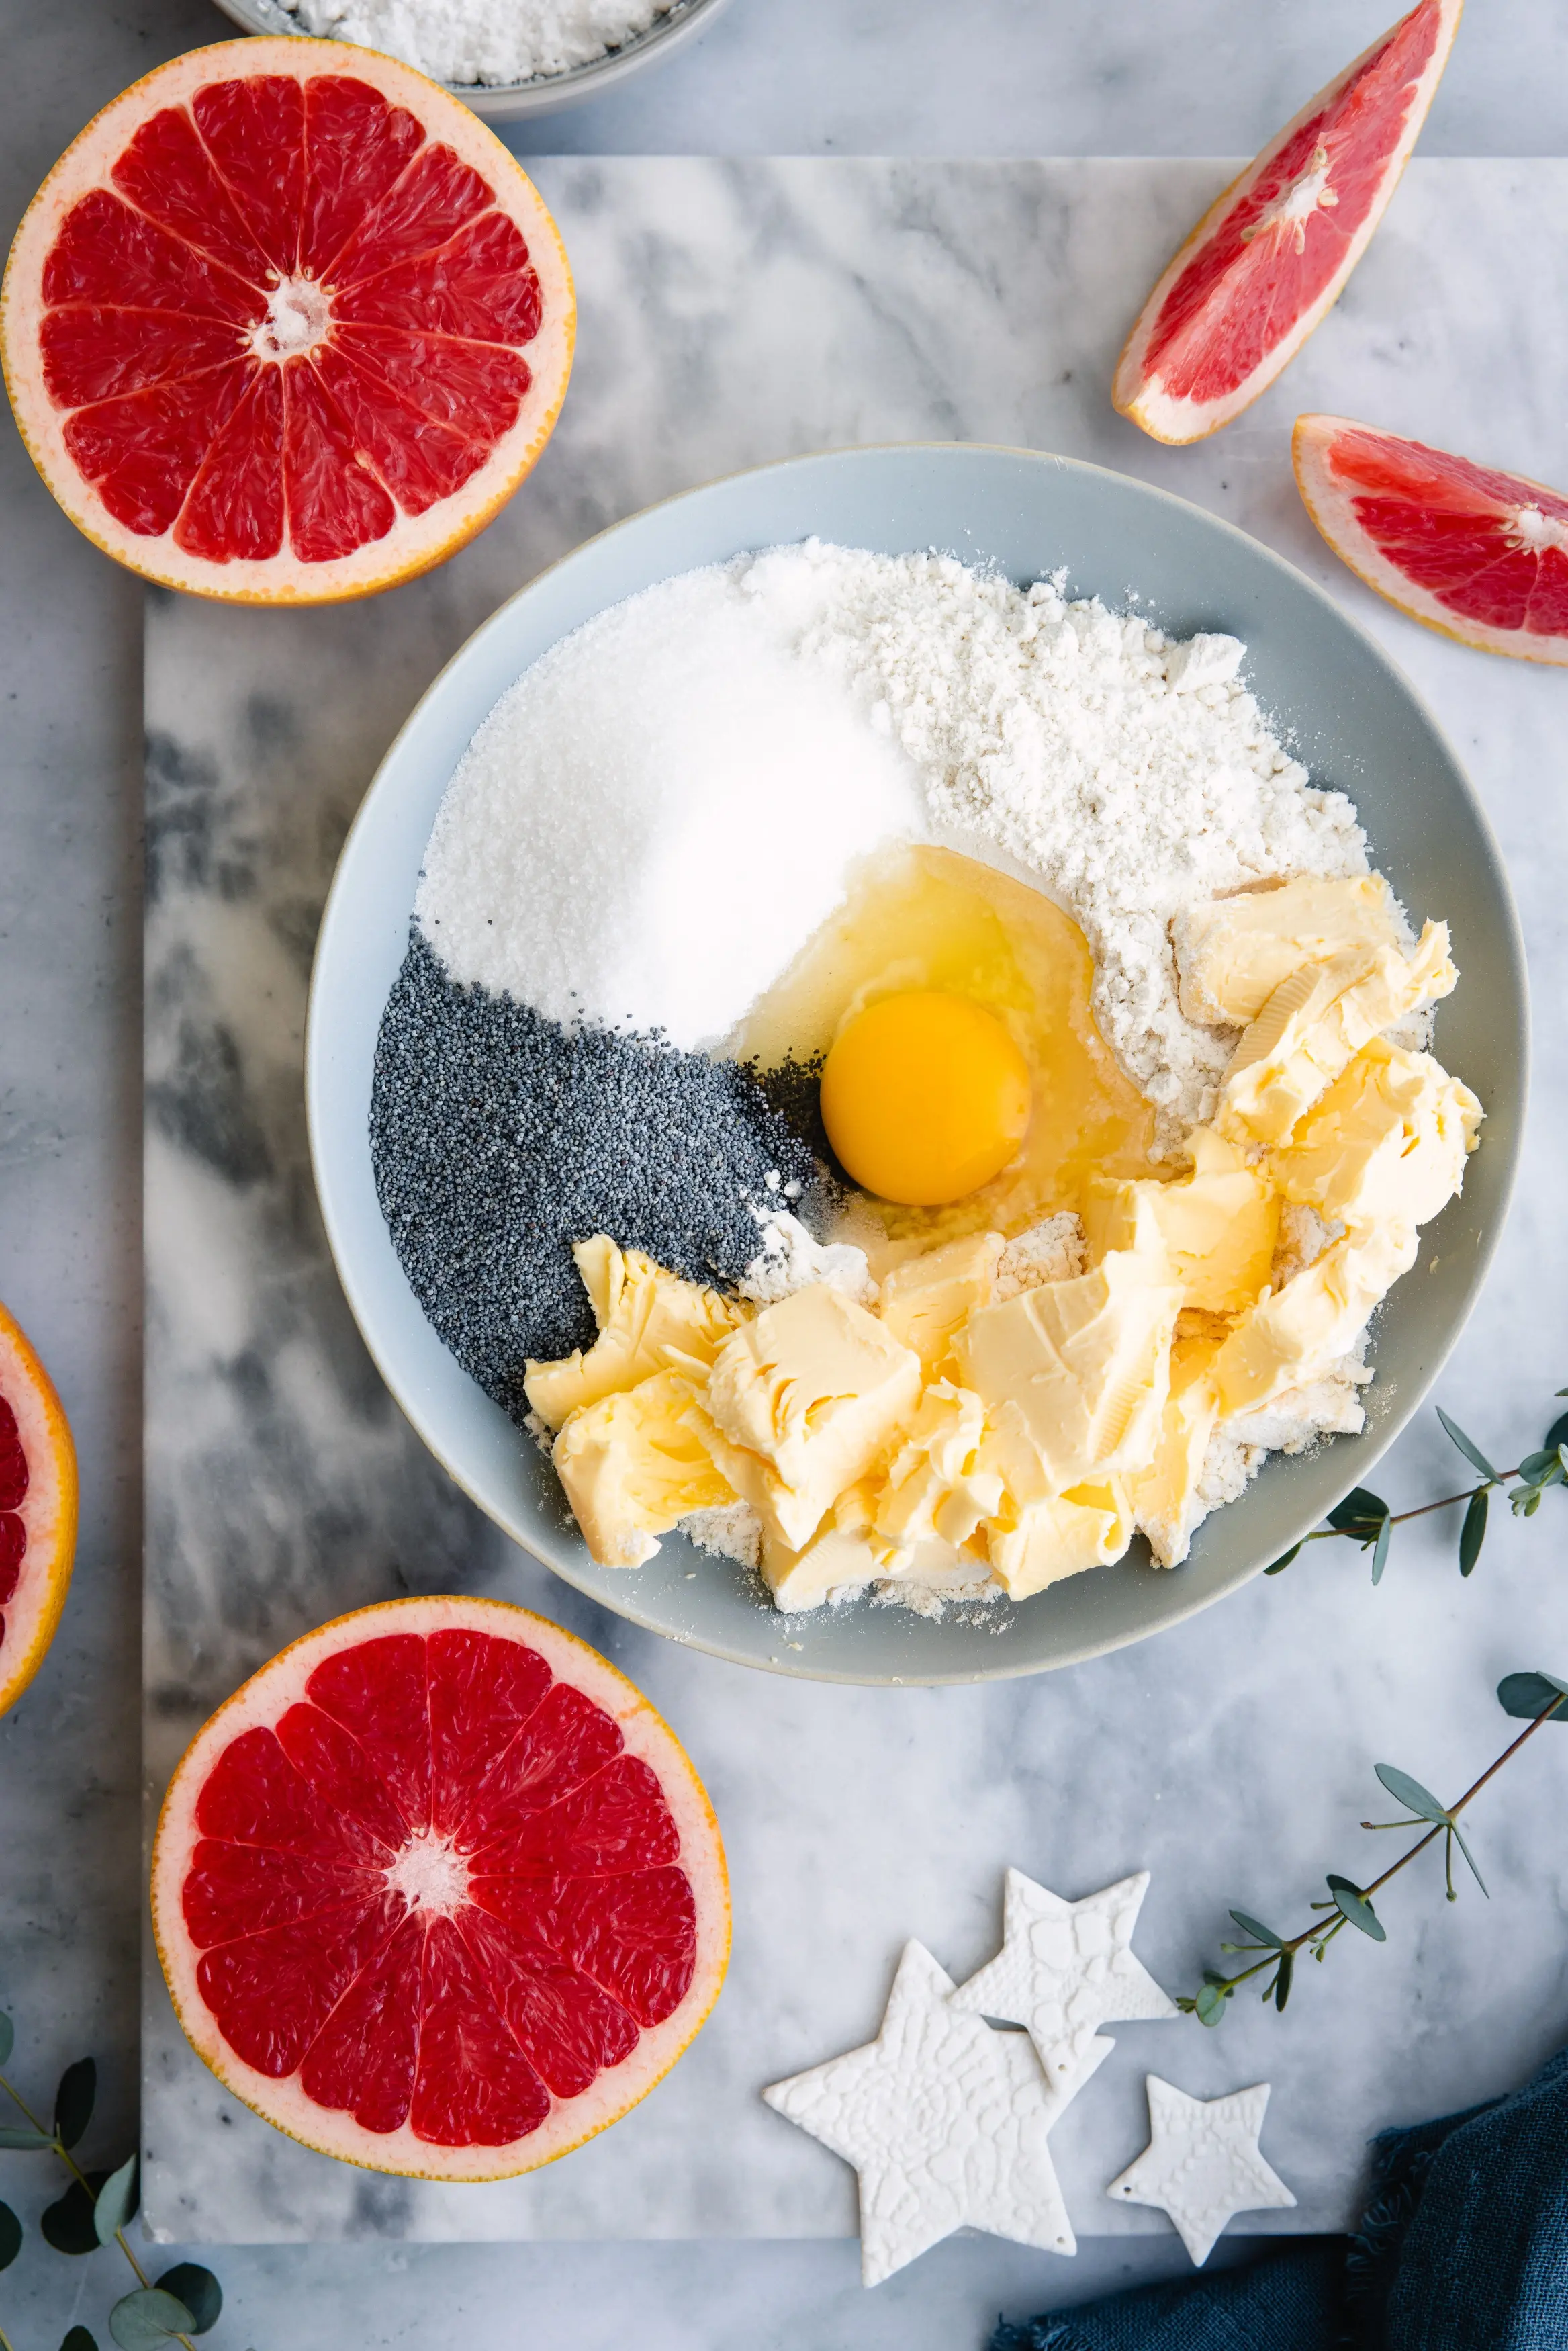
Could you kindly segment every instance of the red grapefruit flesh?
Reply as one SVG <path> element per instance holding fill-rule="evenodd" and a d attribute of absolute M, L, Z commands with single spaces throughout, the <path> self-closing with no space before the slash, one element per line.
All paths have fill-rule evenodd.
<path fill-rule="evenodd" d="M 115 558 L 162 585 L 234 601 L 311 603 L 376 592 L 443 561 L 489 520 L 526 475 L 548 438 L 566 392 L 576 329 L 572 282 L 556 226 L 516 161 L 461 102 L 397 60 L 343 44 L 285 38 L 235 41 L 182 57 L 141 79 L 95 118 L 52 172 L 19 227 L 0 294 L 0 358 L 18 424 L 39 472 L 73 522 Z"/>
<path fill-rule="evenodd" d="M 1318 414 L 1298 418 L 1292 441 L 1297 483 L 1310 515 L 1330 547 L 1368 586 L 1423 623 L 1475 647 L 1550 664 L 1568 665 L 1568 496 L 1537 483 L 1341 417 Z"/>
<path fill-rule="evenodd" d="M 1380 221 L 1427 114 L 1452 44 L 1463 0 L 1418 0 L 1418 5 L 1316 95 L 1209 209 L 1154 287 L 1121 354 L 1113 385 L 1113 404 L 1157 440 L 1180 444 L 1206 437 L 1255 401 L 1289 362 L 1339 295 Z"/>
<path fill-rule="evenodd" d="M 78 1517 L 78 1476 L 71 1434 L 57 1393 L 24 1332 L 4 1307 L 0 1307 L 0 1715 L 6 1711 L 31 1681 L 50 1645 L 63 1610 L 73 1562 Z"/>
<path fill-rule="evenodd" d="M 596 1652 L 545 1620 L 504 1603 L 438 1597 L 383 1604 L 339 1619 L 289 1646 L 219 1708 L 181 1761 L 165 1802 L 153 1857 L 152 1900 L 158 1947 L 177 2013 L 194 2047 L 225 2085 L 268 2121 L 312 2147 L 380 2171 L 452 2180 L 493 2180 L 537 2168 L 605 2128 L 649 2092 L 688 2045 L 715 2001 L 729 1957 L 729 1897 L 722 1849 L 711 1805 L 680 1745 L 647 1700 Z"/>

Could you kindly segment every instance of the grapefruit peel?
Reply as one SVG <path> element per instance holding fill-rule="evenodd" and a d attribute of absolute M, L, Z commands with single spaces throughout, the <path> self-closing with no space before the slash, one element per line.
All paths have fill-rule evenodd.
<path fill-rule="evenodd" d="M 1283 371 L 1338 298 L 1384 215 L 1428 110 L 1451 48 L 1464 0 L 1417 0 L 1418 5 L 1320 89 L 1210 205 L 1159 277 L 1131 330 L 1114 373 L 1112 404 L 1157 441 L 1185 445 L 1213 434 L 1252 403 Z"/>
<path fill-rule="evenodd" d="M 57 1392 L 24 1332 L 4 1306 L 0 1306 L 0 1716 L 16 1703 L 36 1673 L 57 1629 L 68 1589 L 75 1551 L 78 1504 L 77 1463 L 71 1432 Z"/>
<path fill-rule="evenodd" d="M 1369 588 L 1416 622 L 1472 648 L 1545 664 L 1568 666 L 1568 496 L 1543 485 L 1340 416 L 1310 413 L 1297 419 L 1293 434 L 1293 460 L 1298 488 L 1312 520 L 1330 548 Z"/>
<path fill-rule="evenodd" d="M 63 511 L 106 554 L 160 585 L 229 601 L 312 605 L 378 593 L 444 562 L 487 525 L 534 466 L 557 421 L 571 370 L 576 319 L 572 276 L 556 224 L 515 158 L 459 99 L 400 61 L 342 42 L 265 36 L 212 46 L 153 69 L 99 111 L 50 172 L 18 226 L 0 291 L 0 366 L 27 453 Z M 396 292 L 404 324 L 369 323 L 389 364 L 387 379 L 342 365 L 341 326 L 357 327 L 362 360 L 366 321 L 336 318 L 345 289 L 313 285 L 309 267 L 261 266 L 270 236 L 264 207 L 282 202 L 259 172 L 254 192 L 222 180 L 211 219 L 193 209 L 182 236 L 166 227 L 182 191 L 153 183 L 164 162 L 145 155 L 154 131 L 197 148 L 192 107 L 213 92 L 290 85 L 365 92 L 358 110 L 372 131 L 411 162 L 356 210 L 343 154 L 355 145 L 338 125 L 337 188 L 325 192 L 326 140 L 296 175 L 310 220 L 358 223 L 345 237 L 317 239 L 328 263 L 346 259 L 367 223 L 373 233 L 437 159 L 478 206 L 438 251 L 407 243 L 381 284 Z M 63 304 L 47 298 L 48 271 L 61 235 L 88 199 L 138 249 L 130 257 L 192 342 L 182 375 L 153 381 L 145 351 L 149 303 L 119 306 L 117 282 Z M 281 543 L 273 554 L 205 554 L 192 518 L 224 438 L 241 433 L 244 407 L 286 479 L 270 502 L 286 518 Z M 211 385 L 212 419 L 192 414 L 181 429 L 206 451 L 165 523 L 171 490 L 130 522 L 113 513 L 72 452 L 71 437 L 99 465 L 110 442 L 130 486 L 121 508 L 132 510 L 147 458 L 127 440 L 127 400 L 187 399 L 193 382 Z M 539 296 L 536 331 L 511 345 L 451 323 L 465 294 L 440 284 L 452 259 L 472 261 L 482 239 L 503 284 L 521 237 Z M 323 480 L 332 483 L 334 522 L 373 533 L 345 554 L 301 556 L 295 520 Z M 83 402 L 53 397 L 46 376 L 71 378 L 86 367 L 122 391 Z M 170 272 L 201 280 L 200 317 L 173 310 Z M 451 491 L 431 496 L 433 466 L 448 480 L 483 449 L 482 460 Z M 175 160 L 210 184 L 215 169 L 201 149 Z M 223 487 L 251 494 L 242 450 Z M 215 492 L 205 534 L 225 529 L 224 499 Z M 388 417 L 404 444 L 389 478 Z M 309 400 L 275 415 L 307 372 Z M 130 203 L 115 168 L 140 173 Z M 99 258 L 99 277 L 126 277 L 128 268 Z M 347 288 L 349 306 L 367 308 L 363 284 Z M 334 368 L 333 390 L 322 389 L 323 352 Z M 170 439 L 166 416 L 140 429 Z M 259 252 L 249 278 L 243 275 L 244 249 Z M 358 398 L 362 413 L 351 420 L 342 401 Z"/>
<path fill-rule="evenodd" d="M 223 1703 L 194 1739 L 176 1769 L 161 1810 L 151 1863 L 151 1907 L 155 1942 L 177 2017 L 192 2045 L 226 2088 L 264 2119 L 309 2148 L 378 2172 L 443 2181 L 479 2182 L 518 2177 L 561 2158 L 605 2130 L 647 2096 L 684 2053 L 713 2009 L 727 1969 L 731 1937 L 730 1896 L 723 1850 L 711 1804 L 684 1750 L 649 1701 L 598 1653 L 562 1628 L 514 1604 L 476 1598 L 414 1598 L 375 1604 L 344 1616 L 291 1644 Z M 695 1892 L 695 1951 L 689 1984 L 670 2012 L 640 2031 L 628 2056 L 607 2066 L 578 2095 L 552 2096 L 543 2124 L 505 2144 L 442 2145 L 417 2136 L 407 2119 L 392 2131 L 371 2130 L 306 2095 L 296 2069 L 279 2078 L 258 2070 L 233 2049 L 203 1996 L 198 1977 L 202 1956 L 186 1921 L 185 1890 L 202 1833 L 197 1818 L 201 1796 L 219 1759 L 244 1732 L 271 1726 L 305 1698 L 311 1676 L 347 1653 L 390 1636 L 457 1632 L 517 1646 L 543 1659 L 553 1678 L 547 1692 L 576 1691 L 610 1718 L 623 1741 L 621 1754 L 652 1769 L 678 1834 L 680 1865 Z M 441 1861 L 417 1834 L 387 1875 L 408 1904 L 402 1923 L 419 1915 L 422 1894 L 441 1901 Z"/>

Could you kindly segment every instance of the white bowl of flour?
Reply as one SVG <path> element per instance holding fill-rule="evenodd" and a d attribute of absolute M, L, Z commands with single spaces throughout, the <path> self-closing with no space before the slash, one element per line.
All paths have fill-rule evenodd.
<path fill-rule="evenodd" d="M 424 697 L 381 765 L 345 848 L 319 936 L 307 1041 L 307 1095 L 315 1169 L 327 1234 L 352 1311 L 399 1404 L 458 1482 L 509 1535 L 607 1607 L 687 1644 L 774 1670 L 859 1683 L 985 1680 L 1072 1662 L 1147 1636 L 1222 1597 L 1284 1552 L 1358 1482 L 1421 1402 L 1463 1325 L 1490 1263 L 1511 1190 L 1524 1110 L 1528 1021 L 1522 954 L 1510 890 L 1487 820 L 1440 730 L 1388 658 L 1319 589 L 1266 549 L 1205 512 L 1127 477 L 1034 453 L 946 444 L 844 452 L 772 466 L 677 497 L 601 535 L 521 591 L 473 636 Z M 433 821 L 454 771 L 498 702 L 551 648 L 628 598 L 707 567 L 815 539 L 846 550 L 871 599 L 929 550 L 994 569 L 995 592 L 979 596 L 1002 643 L 1024 590 L 1064 572 L 1072 596 L 1097 599 L 1141 641 L 1147 628 L 1236 657 L 1220 639 L 1242 641 L 1246 681 L 1269 725 L 1270 756 L 1186 726 L 1181 738 L 1220 792 L 1227 773 L 1262 824 L 1284 821 L 1310 783 L 1306 814 L 1334 835 L 1289 862 L 1333 870 L 1352 802 L 1369 864 L 1386 874 L 1411 917 L 1448 916 L 1462 982 L 1439 1013 L 1438 1051 L 1480 1095 L 1488 1123 L 1461 1194 L 1424 1231 L 1417 1268 L 1394 1289 L 1374 1331 L 1377 1380 L 1364 1431 L 1270 1463 L 1236 1500 L 1204 1521 L 1181 1568 L 1158 1574 L 1136 1557 L 1068 1579 L 981 1623 L 867 1605 L 780 1620 L 729 1566 L 673 1536 L 635 1573 L 594 1565 L 546 1464 L 443 1346 L 404 1276 L 378 1203 L 369 1133 L 373 1067 L 383 1009 L 402 962 Z M 1117 824 L 1112 745 L 1096 743 L 1104 806 L 1085 803 L 1062 837 L 1023 844 L 1068 871 L 1077 845 L 1099 862 L 1069 893 L 1104 934 L 1096 953 L 1132 999 L 1139 997 L 1137 940 L 1117 893 L 1148 899 L 1173 859 L 1162 853 L 1154 877 L 1109 870 L 1139 826 Z M 1145 1091 L 1179 1110 L 1200 1078 L 1176 1007 L 1129 1025 L 1115 993 L 1101 1015 L 1124 1050 L 1143 1038 Z M 1199 861 L 1232 852 L 1240 833 L 1220 807 L 1190 845 Z M 896 656 L 895 613 L 868 608 L 846 649 L 874 643 Z M 700 1035 L 716 1017 L 701 1004 L 673 1008 Z M 1223 715 L 1225 686 L 1192 680 Z M 937 716 L 940 679 L 923 670 Z"/>
<path fill-rule="evenodd" d="M 447 87 L 488 121 L 553 112 L 605 94 L 644 68 L 668 59 L 682 43 L 711 25 L 726 0 L 215 0 L 225 15 L 249 33 L 324 37 L 389 53 Z"/>

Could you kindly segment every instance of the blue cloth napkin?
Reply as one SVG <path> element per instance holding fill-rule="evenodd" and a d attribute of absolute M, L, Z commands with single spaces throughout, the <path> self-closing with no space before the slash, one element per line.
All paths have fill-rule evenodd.
<path fill-rule="evenodd" d="M 1568 2351 L 1568 2050 L 1552 2058 L 1523 2089 L 1492 2105 L 1380 2135 L 1373 2143 L 1371 2196 L 1358 2232 L 1347 2239 L 1314 2240 L 1235 2270 L 1125 2293 L 1017 2325 L 999 2323 L 991 2351 Z"/>

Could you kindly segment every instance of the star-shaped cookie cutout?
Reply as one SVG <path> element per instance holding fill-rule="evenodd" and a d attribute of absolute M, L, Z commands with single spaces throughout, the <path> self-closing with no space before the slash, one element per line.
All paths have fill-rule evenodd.
<path fill-rule="evenodd" d="M 1178 2009 L 1130 1950 L 1131 1938 L 1149 1876 L 1142 1871 L 1077 1902 L 1066 1901 L 1011 1868 L 1006 1874 L 1002 1949 L 954 1993 L 954 2005 L 962 2011 L 1024 2024 L 1050 2079 L 1064 2082 L 1077 2074 L 1098 2027 L 1106 2022 L 1174 2019 Z"/>
<path fill-rule="evenodd" d="M 1259 2141 L 1271 2085 L 1260 2085 L 1210 2101 L 1193 2098 L 1152 2074 L 1147 2077 L 1151 2137 L 1147 2148 L 1106 2189 L 1107 2196 L 1163 2209 L 1172 2220 L 1194 2263 L 1201 2266 L 1231 2217 L 1241 2211 L 1295 2205 L 1297 2199 L 1262 2156 Z"/>
<path fill-rule="evenodd" d="M 859 2178 L 863 2283 L 875 2285 L 958 2228 L 968 2226 L 1044 2250 L 1069 2255 L 1077 2250 L 1045 2137 L 1070 2098 L 1114 2045 L 1108 2039 L 1093 2043 L 1070 2081 L 1047 2082 L 1025 2035 L 998 2032 L 951 2004 L 952 1981 L 922 1945 L 905 1945 L 877 2041 L 764 2089 L 765 2102 L 853 2165 Z"/>

